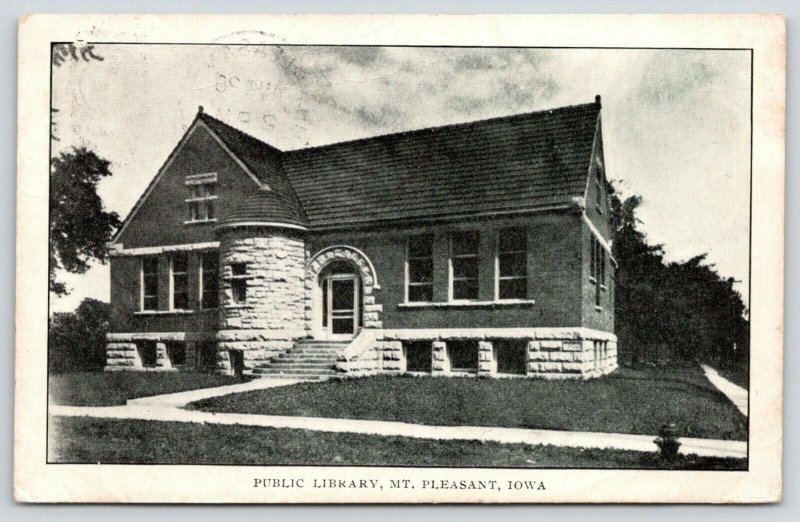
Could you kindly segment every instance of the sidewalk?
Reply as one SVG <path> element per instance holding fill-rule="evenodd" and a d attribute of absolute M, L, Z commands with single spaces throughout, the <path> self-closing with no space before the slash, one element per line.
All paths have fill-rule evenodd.
<path fill-rule="evenodd" d="M 50 405 L 50 414 L 57 416 L 86 417 L 113 419 L 127 419 L 172 422 L 187 422 L 226 425 L 241 425 L 271 428 L 300 429 L 325 432 L 350 433 L 442 440 L 473 440 L 536 445 L 544 444 L 557 446 L 654 452 L 658 450 L 654 442 L 655 436 L 627 434 L 561 431 L 469 426 L 434 426 L 384 421 L 242 414 L 201 412 L 181 409 L 153 401 L 143 404 L 139 402 L 125 406 L 103 407 L 79 407 Z M 700 456 L 745 458 L 747 454 L 746 442 L 689 438 L 681 438 L 680 452 L 686 454 L 696 454 Z"/>
<path fill-rule="evenodd" d="M 226 395 L 289 385 L 304 382 L 300 380 L 259 378 L 245 383 L 186 391 L 132 399 L 125 402 L 130 406 L 147 406 L 180 408 L 189 403 L 214 397 Z"/>
<path fill-rule="evenodd" d="M 748 406 L 748 390 L 745 389 L 731 382 L 723 377 L 714 369 L 706 365 L 700 364 L 708 380 L 734 404 L 741 413 L 747 417 L 749 415 Z"/>

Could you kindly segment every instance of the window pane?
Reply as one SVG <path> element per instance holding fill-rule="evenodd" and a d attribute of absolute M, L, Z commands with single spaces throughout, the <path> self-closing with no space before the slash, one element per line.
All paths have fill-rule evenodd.
<path fill-rule="evenodd" d="M 332 287 L 332 309 L 335 311 L 354 311 L 354 289 L 355 281 L 350 279 L 337 280 L 335 279 L 331 281 Z"/>
<path fill-rule="evenodd" d="M 409 257 L 432 257 L 433 253 L 433 234 L 427 234 L 425 235 L 416 236 L 409 239 L 409 245 L 408 249 Z"/>
<path fill-rule="evenodd" d="M 156 257 L 143 258 L 143 270 L 146 275 L 150 274 L 155 275 L 157 274 L 158 260 Z"/>
<path fill-rule="evenodd" d="M 452 258 L 453 278 L 477 278 L 479 271 L 478 258 Z"/>
<path fill-rule="evenodd" d="M 510 229 L 505 229 L 500 232 L 498 248 L 499 252 L 520 251 L 525 251 L 527 246 L 526 228 L 508 228 Z"/>
<path fill-rule="evenodd" d="M 350 334 L 354 333 L 354 323 L 353 318 L 342 319 L 334 318 L 332 320 L 332 334 Z"/>
<path fill-rule="evenodd" d="M 499 269 L 501 277 L 515 276 L 519 276 L 523 277 L 527 275 L 527 257 L 525 252 L 517 252 L 519 253 L 501 254 L 499 256 Z"/>
<path fill-rule="evenodd" d="M 456 256 L 461 255 L 477 255 L 479 248 L 479 233 L 474 231 L 462 232 L 454 233 L 452 237 L 452 255 Z"/>
<path fill-rule="evenodd" d="M 246 280 L 232 280 L 231 283 L 232 296 L 234 304 L 241 304 L 246 302 L 246 297 L 247 289 Z"/>
<path fill-rule="evenodd" d="M 214 219 L 215 217 L 215 213 L 214 202 L 215 201 L 211 200 L 206 202 L 206 218 L 209 219 Z"/>
<path fill-rule="evenodd" d="M 201 298 L 201 308 L 216 308 L 218 305 L 218 256 L 216 252 L 203 253 L 201 260 L 201 282 L 203 291 Z"/>
<path fill-rule="evenodd" d="M 189 205 L 189 220 L 191 221 L 195 221 L 200 219 L 199 216 L 199 203 L 195 202 L 190 202 Z"/>
<path fill-rule="evenodd" d="M 409 287 L 408 292 L 408 297 L 410 302 L 431 302 L 433 299 L 433 285 L 415 285 Z"/>
<path fill-rule="evenodd" d="M 447 341 L 447 350 L 450 360 L 452 369 L 461 370 L 477 370 L 479 357 L 478 352 L 478 341 Z"/>
<path fill-rule="evenodd" d="M 143 310 L 157 310 L 157 296 L 153 295 L 151 296 L 145 296 L 143 302 Z"/>
<path fill-rule="evenodd" d="M 433 282 L 433 259 L 416 259 L 409 261 L 409 280 L 411 283 L 424 282 Z"/>
<path fill-rule="evenodd" d="M 216 184 L 210 183 L 212 184 L 209 184 L 205 185 L 206 195 L 209 196 L 214 196 L 216 193 Z"/>
<path fill-rule="evenodd" d="M 405 352 L 407 363 L 406 370 L 410 372 L 431 372 L 432 362 L 432 343 L 429 341 L 403 341 L 402 345 Z"/>
<path fill-rule="evenodd" d="M 231 271 L 233 276 L 239 276 L 247 274 L 247 267 L 246 263 L 232 263 L 231 266 Z"/>
<path fill-rule="evenodd" d="M 187 272 L 187 257 L 188 257 L 186 253 L 177 253 L 172 255 L 172 267 L 173 273 L 180 272 Z"/>
<path fill-rule="evenodd" d="M 499 297 L 502 299 L 527 299 L 527 279 L 508 279 L 508 280 L 499 280 Z"/>
<path fill-rule="evenodd" d="M 457 300 L 462 299 L 478 299 L 478 281 L 474 278 L 469 280 L 453 281 L 453 298 Z"/>

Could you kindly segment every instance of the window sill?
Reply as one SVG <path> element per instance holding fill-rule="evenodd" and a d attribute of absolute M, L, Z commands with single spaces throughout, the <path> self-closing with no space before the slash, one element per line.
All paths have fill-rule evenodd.
<path fill-rule="evenodd" d="M 396 306 L 400 309 L 441 308 L 493 308 L 519 306 L 533 306 L 536 300 L 510 299 L 508 300 L 484 301 L 465 301 L 443 302 L 408 302 L 400 303 Z"/>
<path fill-rule="evenodd" d="M 208 224 L 212 224 L 217 222 L 217 221 L 216 217 L 212 219 L 200 220 L 190 220 L 184 221 L 184 225 L 197 225 Z"/>
<path fill-rule="evenodd" d="M 600 312 L 604 311 L 602 310 L 604 309 L 600 306 L 595 306 L 595 311 Z"/>
<path fill-rule="evenodd" d="M 141 310 L 133 312 L 133 315 L 137 316 L 156 315 L 190 315 L 196 312 L 193 310 Z"/>

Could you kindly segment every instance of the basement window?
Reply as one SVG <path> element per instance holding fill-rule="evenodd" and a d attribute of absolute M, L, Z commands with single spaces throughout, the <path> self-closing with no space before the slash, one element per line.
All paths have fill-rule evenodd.
<path fill-rule="evenodd" d="M 171 363 L 174 366 L 181 366 L 186 364 L 187 357 L 186 350 L 186 344 L 183 342 L 168 342 L 166 345 L 167 353 Z"/>
<path fill-rule="evenodd" d="M 527 340 L 506 339 L 504 340 L 495 340 L 493 343 L 494 355 L 497 365 L 497 374 L 522 375 L 526 374 L 527 358 Z"/>
<path fill-rule="evenodd" d="M 477 372 L 478 369 L 479 355 L 478 341 L 466 340 L 461 340 L 457 341 L 447 341 L 447 352 L 449 356 L 452 371 Z"/>
<path fill-rule="evenodd" d="M 406 361 L 406 372 L 417 372 L 430 373 L 432 368 L 432 341 L 403 341 L 402 345 Z"/>

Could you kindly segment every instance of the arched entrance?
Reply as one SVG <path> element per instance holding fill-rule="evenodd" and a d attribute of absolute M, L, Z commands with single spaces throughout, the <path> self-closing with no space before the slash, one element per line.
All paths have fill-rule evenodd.
<path fill-rule="evenodd" d="M 334 246 L 322 250 L 312 257 L 306 268 L 306 284 L 312 298 L 309 320 L 313 337 L 319 339 L 342 340 L 353 339 L 362 328 L 380 328 L 379 306 L 376 306 L 373 291 L 379 288 L 373 266 L 369 259 L 359 250 L 349 246 Z"/>

